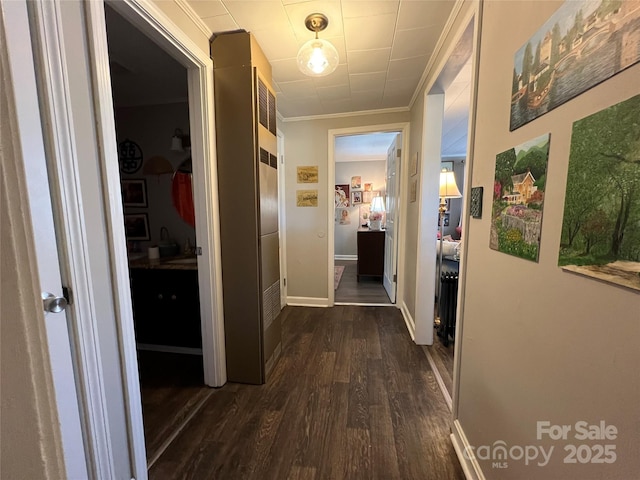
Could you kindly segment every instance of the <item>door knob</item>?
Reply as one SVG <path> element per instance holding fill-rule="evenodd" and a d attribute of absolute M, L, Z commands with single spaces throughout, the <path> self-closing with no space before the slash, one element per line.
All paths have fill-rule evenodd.
<path fill-rule="evenodd" d="M 54 313 L 58 313 L 63 311 L 67 307 L 68 303 L 67 299 L 64 297 L 58 297 L 53 294 L 48 292 L 43 292 L 43 304 L 45 312 Z"/>

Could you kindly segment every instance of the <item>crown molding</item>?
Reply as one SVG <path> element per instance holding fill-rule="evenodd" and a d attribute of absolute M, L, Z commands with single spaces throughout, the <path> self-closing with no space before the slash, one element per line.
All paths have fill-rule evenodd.
<path fill-rule="evenodd" d="M 306 116 L 283 118 L 284 123 L 293 122 L 330 119 L 368 115 L 372 115 L 390 113 L 409 112 L 411 108 L 407 107 L 397 107 L 382 109 L 366 110 L 362 111 L 346 112 L 331 114 L 327 114 Z"/>
<path fill-rule="evenodd" d="M 177 6 L 183 10 L 183 11 L 201 32 L 210 40 L 213 33 L 212 31 L 204 22 L 188 3 L 186 0 L 174 0 Z"/>
<path fill-rule="evenodd" d="M 412 109 L 417 99 L 434 67 L 439 54 L 443 48 L 446 40 L 453 28 L 454 23 L 467 0 L 456 0 L 451 12 L 443 29 L 437 43 L 418 84 L 409 104 L 409 110 Z"/>

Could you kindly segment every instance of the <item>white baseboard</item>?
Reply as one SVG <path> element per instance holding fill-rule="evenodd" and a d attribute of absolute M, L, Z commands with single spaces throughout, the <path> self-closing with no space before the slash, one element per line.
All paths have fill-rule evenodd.
<path fill-rule="evenodd" d="M 464 473 L 467 480 L 486 480 L 486 479 L 475 456 L 464 455 L 464 452 L 469 452 L 471 447 L 466 437 L 458 420 L 455 420 L 453 424 L 451 438 L 453 445 Z"/>
<path fill-rule="evenodd" d="M 401 307 L 401 312 L 405 321 L 405 323 L 412 339 L 415 341 L 415 321 L 412 317 L 405 302 L 403 300 Z"/>
<path fill-rule="evenodd" d="M 355 255 L 334 255 L 334 260 L 350 260 L 357 261 L 358 257 L 357 254 Z"/>
<path fill-rule="evenodd" d="M 296 306 L 319 307 L 329 307 L 329 298 L 305 297 L 297 297 L 287 296 L 287 306 Z"/>
<path fill-rule="evenodd" d="M 195 355 L 202 355 L 202 349 L 200 348 L 183 347 L 175 346 L 158 345 L 152 344 L 137 343 L 136 346 L 138 350 L 142 350 L 162 352 L 171 353 L 188 354 Z"/>

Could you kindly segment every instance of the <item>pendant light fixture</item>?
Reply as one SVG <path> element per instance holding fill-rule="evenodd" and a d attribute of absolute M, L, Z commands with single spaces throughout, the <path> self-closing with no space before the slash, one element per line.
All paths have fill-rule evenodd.
<path fill-rule="evenodd" d="M 337 68 L 339 57 L 337 50 L 330 42 L 318 38 L 318 32 L 322 31 L 328 26 L 328 18 L 324 15 L 320 13 L 313 13 L 306 17 L 305 22 L 306 28 L 315 33 L 315 38 L 306 42 L 300 49 L 297 55 L 297 61 L 299 69 L 305 74 L 314 77 L 319 77 L 328 75 L 333 72 Z"/>

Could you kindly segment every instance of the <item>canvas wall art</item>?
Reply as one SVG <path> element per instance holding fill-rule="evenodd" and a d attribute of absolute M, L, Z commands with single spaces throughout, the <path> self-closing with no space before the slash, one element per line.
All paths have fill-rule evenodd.
<path fill-rule="evenodd" d="M 532 261 L 538 261 L 549 147 L 550 134 L 546 134 L 496 155 L 496 164 L 492 210 L 492 218 L 490 234 L 490 248 L 508 254 Z"/>
<path fill-rule="evenodd" d="M 318 207 L 318 189 L 314 190 L 296 190 L 296 207 Z"/>
<path fill-rule="evenodd" d="M 350 188 L 349 184 L 341 184 L 339 185 L 335 185 L 335 208 L 345 208 L 350 206 Z"/>
<path fill-rule="evenodd" d="M 640 291 L 640 94 L 625 101 L 574 123 L 572 131 L 559 260 L 559 264 L 564 269 Z"/>
<path fill-rule="evenodd" d="M 297 166 L 297 183 L 318 183 L 318 166 Z"/>
<path fill-rule="evenodd" d="M 361 189 L 362 187 L 362 181 L 361 176 L 352 176 L 351 181 L 351 188 L 354 189 Z"/>
<path fill-rule="evenodd" d="M 350 212 L 349 209 L 345 208 L 338 208 L 340 209 L 336 209 L 336 222 L 340 225 L 347 225 L 351 224 L 350 216 Z"/>
<path fill-rule="evenodd" d="M 510 130 L 514 130 L 564 103 L 601 82 L 640 61 L 640 0 L 567 0 L 561 6 L 515 55 L 512 85 Z"/>

